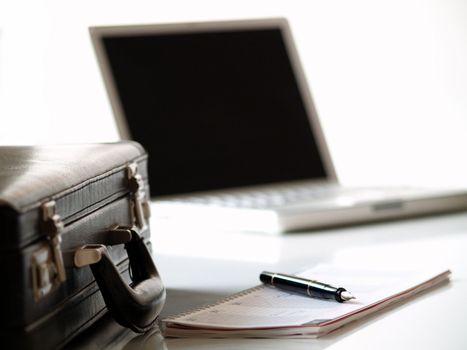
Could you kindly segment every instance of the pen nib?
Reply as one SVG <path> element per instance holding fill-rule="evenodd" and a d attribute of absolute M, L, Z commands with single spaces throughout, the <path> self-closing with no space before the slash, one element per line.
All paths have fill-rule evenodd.
<path fill-rule="evenodd" d="M 347 301 L 352 299 L 356 299 L 352 294 L 347 291 L 343 291 L 340 295 L 340 296 L 343 301 Z"/>

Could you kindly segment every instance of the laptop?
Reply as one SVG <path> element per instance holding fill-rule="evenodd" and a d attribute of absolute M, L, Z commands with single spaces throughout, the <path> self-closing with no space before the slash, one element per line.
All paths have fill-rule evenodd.
<path fill-rule="evenodd" d="M 122 139 L 133 139 L 141 143 L 149 153 L 149 177 L 153 202 L 153 214 L 157 219 L 193 225 L 213 226 L 228 229 L 276 233 L 458 210 L 467 208 L 467 191 L 455 189 L 385 188 L 347 188 L 339 184 L 330 155 L 287 22 L 284 18 L 269 19 L 150 25 L 91 27 L 90 31 L 97 57 Z"/>

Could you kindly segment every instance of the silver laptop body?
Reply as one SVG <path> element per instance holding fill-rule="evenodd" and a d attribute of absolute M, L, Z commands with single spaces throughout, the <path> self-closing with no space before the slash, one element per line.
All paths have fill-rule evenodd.
<path fill-rule="evenodd" d="M 339 185 L 333 165 L 287 21 L 283 18 L 270 19 L 173 24 L 91 27 L 90 32 L 121 137 L 139 141 L 148 150 L 153 213 L 158 219 L 229 229 L 274 233 L 458 210 L 467 208 L 467 190 L 448 189 L 384 188 L 348 188 Z"/>

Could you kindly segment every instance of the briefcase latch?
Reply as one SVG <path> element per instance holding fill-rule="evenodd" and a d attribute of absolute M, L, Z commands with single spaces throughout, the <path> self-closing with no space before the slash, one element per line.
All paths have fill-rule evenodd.
<path fill-rule="evenodd" d="M 66 280 L 65 268 L 62 255 L 61 248 L 61 240 L 62 242 L 61 234 L 64 228 L 64 224 L 60 217 L 57 213 L 55 201 L 52 200 L 43 204 L 42 208 L 43 210 L 43 227 L 45 232 L 48 236 L 53 255 L 53 259 L 57 272 L 57 278 L 60 283 Z"/>
<path fill-rule="evenodd" d="M 46 202 L 42 206 L 42 220 L 41 231 L 46 234 L 49 244 L 44 246 L 32 254 L 32 279 L 34 295 L 36 301 L 44 296 L 61 283 L 65 281 L 66 277 L 65 268 L 61 248 L 61 234 L 64 228 L 64 224 L 56 211 L 56 204 L 54 200 Z"/>
<path fill-rule="evenodd" d="M 127 166 L 128 172 L 129 187 L 132 201 L 132 211 L 134 222 L 139 229 L 143 232 L 147 227 L 147 223 L 150 216 L 150 208 L 148 200 L 144 189 L 145 185 L 142 176 L 138 172 L 137 163 L 132 163 Z"/>

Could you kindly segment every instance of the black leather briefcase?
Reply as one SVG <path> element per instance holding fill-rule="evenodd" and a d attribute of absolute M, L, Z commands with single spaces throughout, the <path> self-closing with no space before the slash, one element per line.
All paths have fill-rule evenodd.
<path fill-rule="evenodd" d="M 165 301 L 165 290 L 149 252 L 149 187 L 147 181 L 147 155 L 139 144 L 132 142 L 122 142 L 112 144 L 0 147 L 0 348 L 48 349 L 61 347 L 75 335 L 89 326 L 108 310 L 117 322 L 138 332 L 143 332 L 152 327 Z"/>

